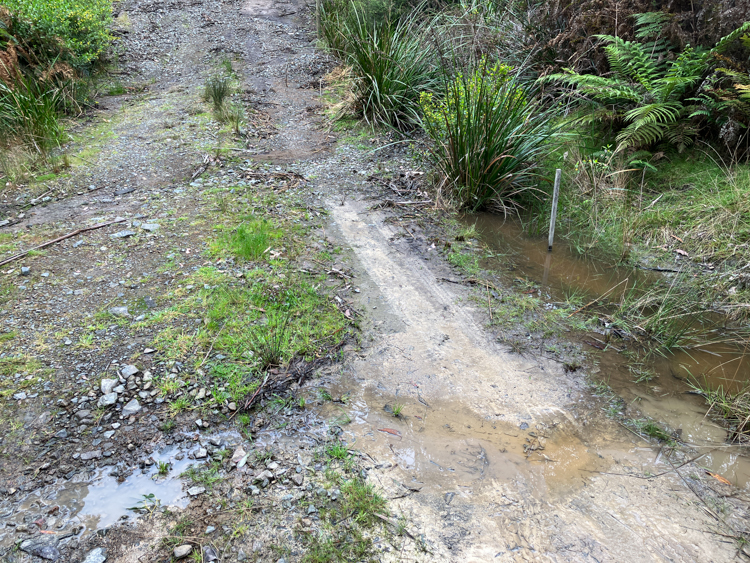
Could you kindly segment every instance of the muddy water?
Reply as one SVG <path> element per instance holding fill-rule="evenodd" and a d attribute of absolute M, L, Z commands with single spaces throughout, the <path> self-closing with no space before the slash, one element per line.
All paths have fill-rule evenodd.
<path fill-rule="evenodd" d="M 144 495 L 153 494 L 161 506 L 187 507 L 188 496 L 183 490 L 183 481 L 177 477 L 196 461 L 184 457 L 180 461 L 174 458 L 179 451 L 173 446 L 151 455 L 155 464 L 142 472 L 138 470 L 121 482 L 113 475 L 116 466 L 105 467 L 89 473 L 79 474 L 62 486 L 53 485 L 35 490 L 19 503 L 12 505 L 0 505 L 0 546 L 8 546 L 14 543 L 16 527 L 21 525 L 36 526 L 64 537 L 68 534 L 77 535 L 82 530 L 99 530 L 107 528 L 119 521 L 136 515 L 130 508 L 143 506 Z M 160 461 L 170 464 L 169 475 L 159 477 L 157 468 Z"/>
<path fill-rule="evenodd" d="M 745 448 L 726 445 L 727 431 L 707 417 L 705 400 L 689 393 L 690 389 L 685 380 L 691 377 L 705 379 L 710 385 L 733 389 L 742 388 L 750 379 L 750 356 L 733 346 L 713 345 L 654 358 L 650 366 L 657 375 L 650 381 L 637 384 L 625 358 L 611 348 L 597 355 L 597 376 L 608 383 L 618 395 L 645 415 L 659 421 L 678 434 L 681 439 L 705 454 L 702 463 L 740 487 L 746 488 L 750 482 L 750 459 Z M 464 224 L 475 225 L 482 240 L 501 257 L 502 268 L 510 271 L 513 276 L 526 278 L 541 285 L 540 297 L 552 302 L 560 301 L 572 294 L 583 294 L 585 302 L 604 294 L 619 284 L 645 287 L 658 281 L 658 274 L 626 268 L 613 267 L 602 261 L 574 253 L 565 243 L 557 242 L 552 253 L 547 252 L 546 239 L 526 236 L 518 222 L 486 213 L 462 217 Z M 616 300 L 616 291 L 608 296 Z"/>

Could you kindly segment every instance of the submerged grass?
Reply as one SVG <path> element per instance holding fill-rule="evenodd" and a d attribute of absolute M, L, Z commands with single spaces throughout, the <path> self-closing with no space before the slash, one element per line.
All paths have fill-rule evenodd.
<path fill-rule="evenodd" d="M 750 385 L 736 392 L 727 391 L 723 386 L 711 387 L 706 380 L 702 383 L 697 380 L 693 380 L 688 382 L 694 391 L 704 396 L 709 406 L 709 413 L 724 420 L 730 428 L 730 441 L 746 443 L 750 442 Z"/>

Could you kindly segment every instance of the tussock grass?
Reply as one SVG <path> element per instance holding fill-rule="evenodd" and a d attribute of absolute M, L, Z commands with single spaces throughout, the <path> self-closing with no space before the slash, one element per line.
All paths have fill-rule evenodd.
<path fill-rule="evenodd" d="M 212 76 L 205 83 L 203 96 L 204 100 L 211 103 L 215 112 L 221 114 L 226 99 L 231 95 L 232 91 L 229 77 Z"/>
<path fill-rule="evenodd" d="M 59 144 L 63 136 L 63 129 L 59 120 L 59 111 L 64 101 L 60 89 L 50 83 L 39 81 L 33 78 L 21 77 L 12 86 L 0 81 L 0 144 L 10 145 L 15 142 L 31 147 L 39 154 L 44 154 Z"/>
<path fill-rule="evenodd" d="M 702 383 L 697 380 L 688 382 L 694 391 L 704 396 L 709 406 L 709 413 L 725 420 L 730 429 L 730 441 L 746 443 L 750 442 L 750 385 L 736 392 L 731 392 L 720 386 L 713 388 L 706 383 Z"/>

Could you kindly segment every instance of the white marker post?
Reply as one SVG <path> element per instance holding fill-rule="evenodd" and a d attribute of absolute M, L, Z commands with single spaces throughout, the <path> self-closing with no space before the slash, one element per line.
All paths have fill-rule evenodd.
<path fill-rule="evenodd" d="M 557 212 L 561 175 L 561 169 L 556 169 L 554 184 L 553 197 L 551 214 L 548 243 L 548 251 L 552 250 Z"/>

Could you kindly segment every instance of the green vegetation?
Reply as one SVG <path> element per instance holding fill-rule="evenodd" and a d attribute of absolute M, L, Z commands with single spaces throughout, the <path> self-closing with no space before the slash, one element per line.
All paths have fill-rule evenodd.
<path fill-rule="evenodd" d="M 729 391 L 720 385 L 713 388 L 705 382 L 694 380 L 689 382 L 694 391 L 704 396 L 709 406 L 709 413 L 723 420 L 729 425 L 730 431 L 729 441 L 746 443 L 750 435 L 750 385 L 734 392 Z"/>
<path fill-rule="evenodd" d="M 219 473 L 220 463 L 214 462 L 209 464 L 193 465 L 189 466 L 187 470 L 180 475 L 181 477 L 189 479 L 194 484 L 200 485 L 204 486 L 207 490 L 211 490 L 212 487 L 224 479 Z"/>

